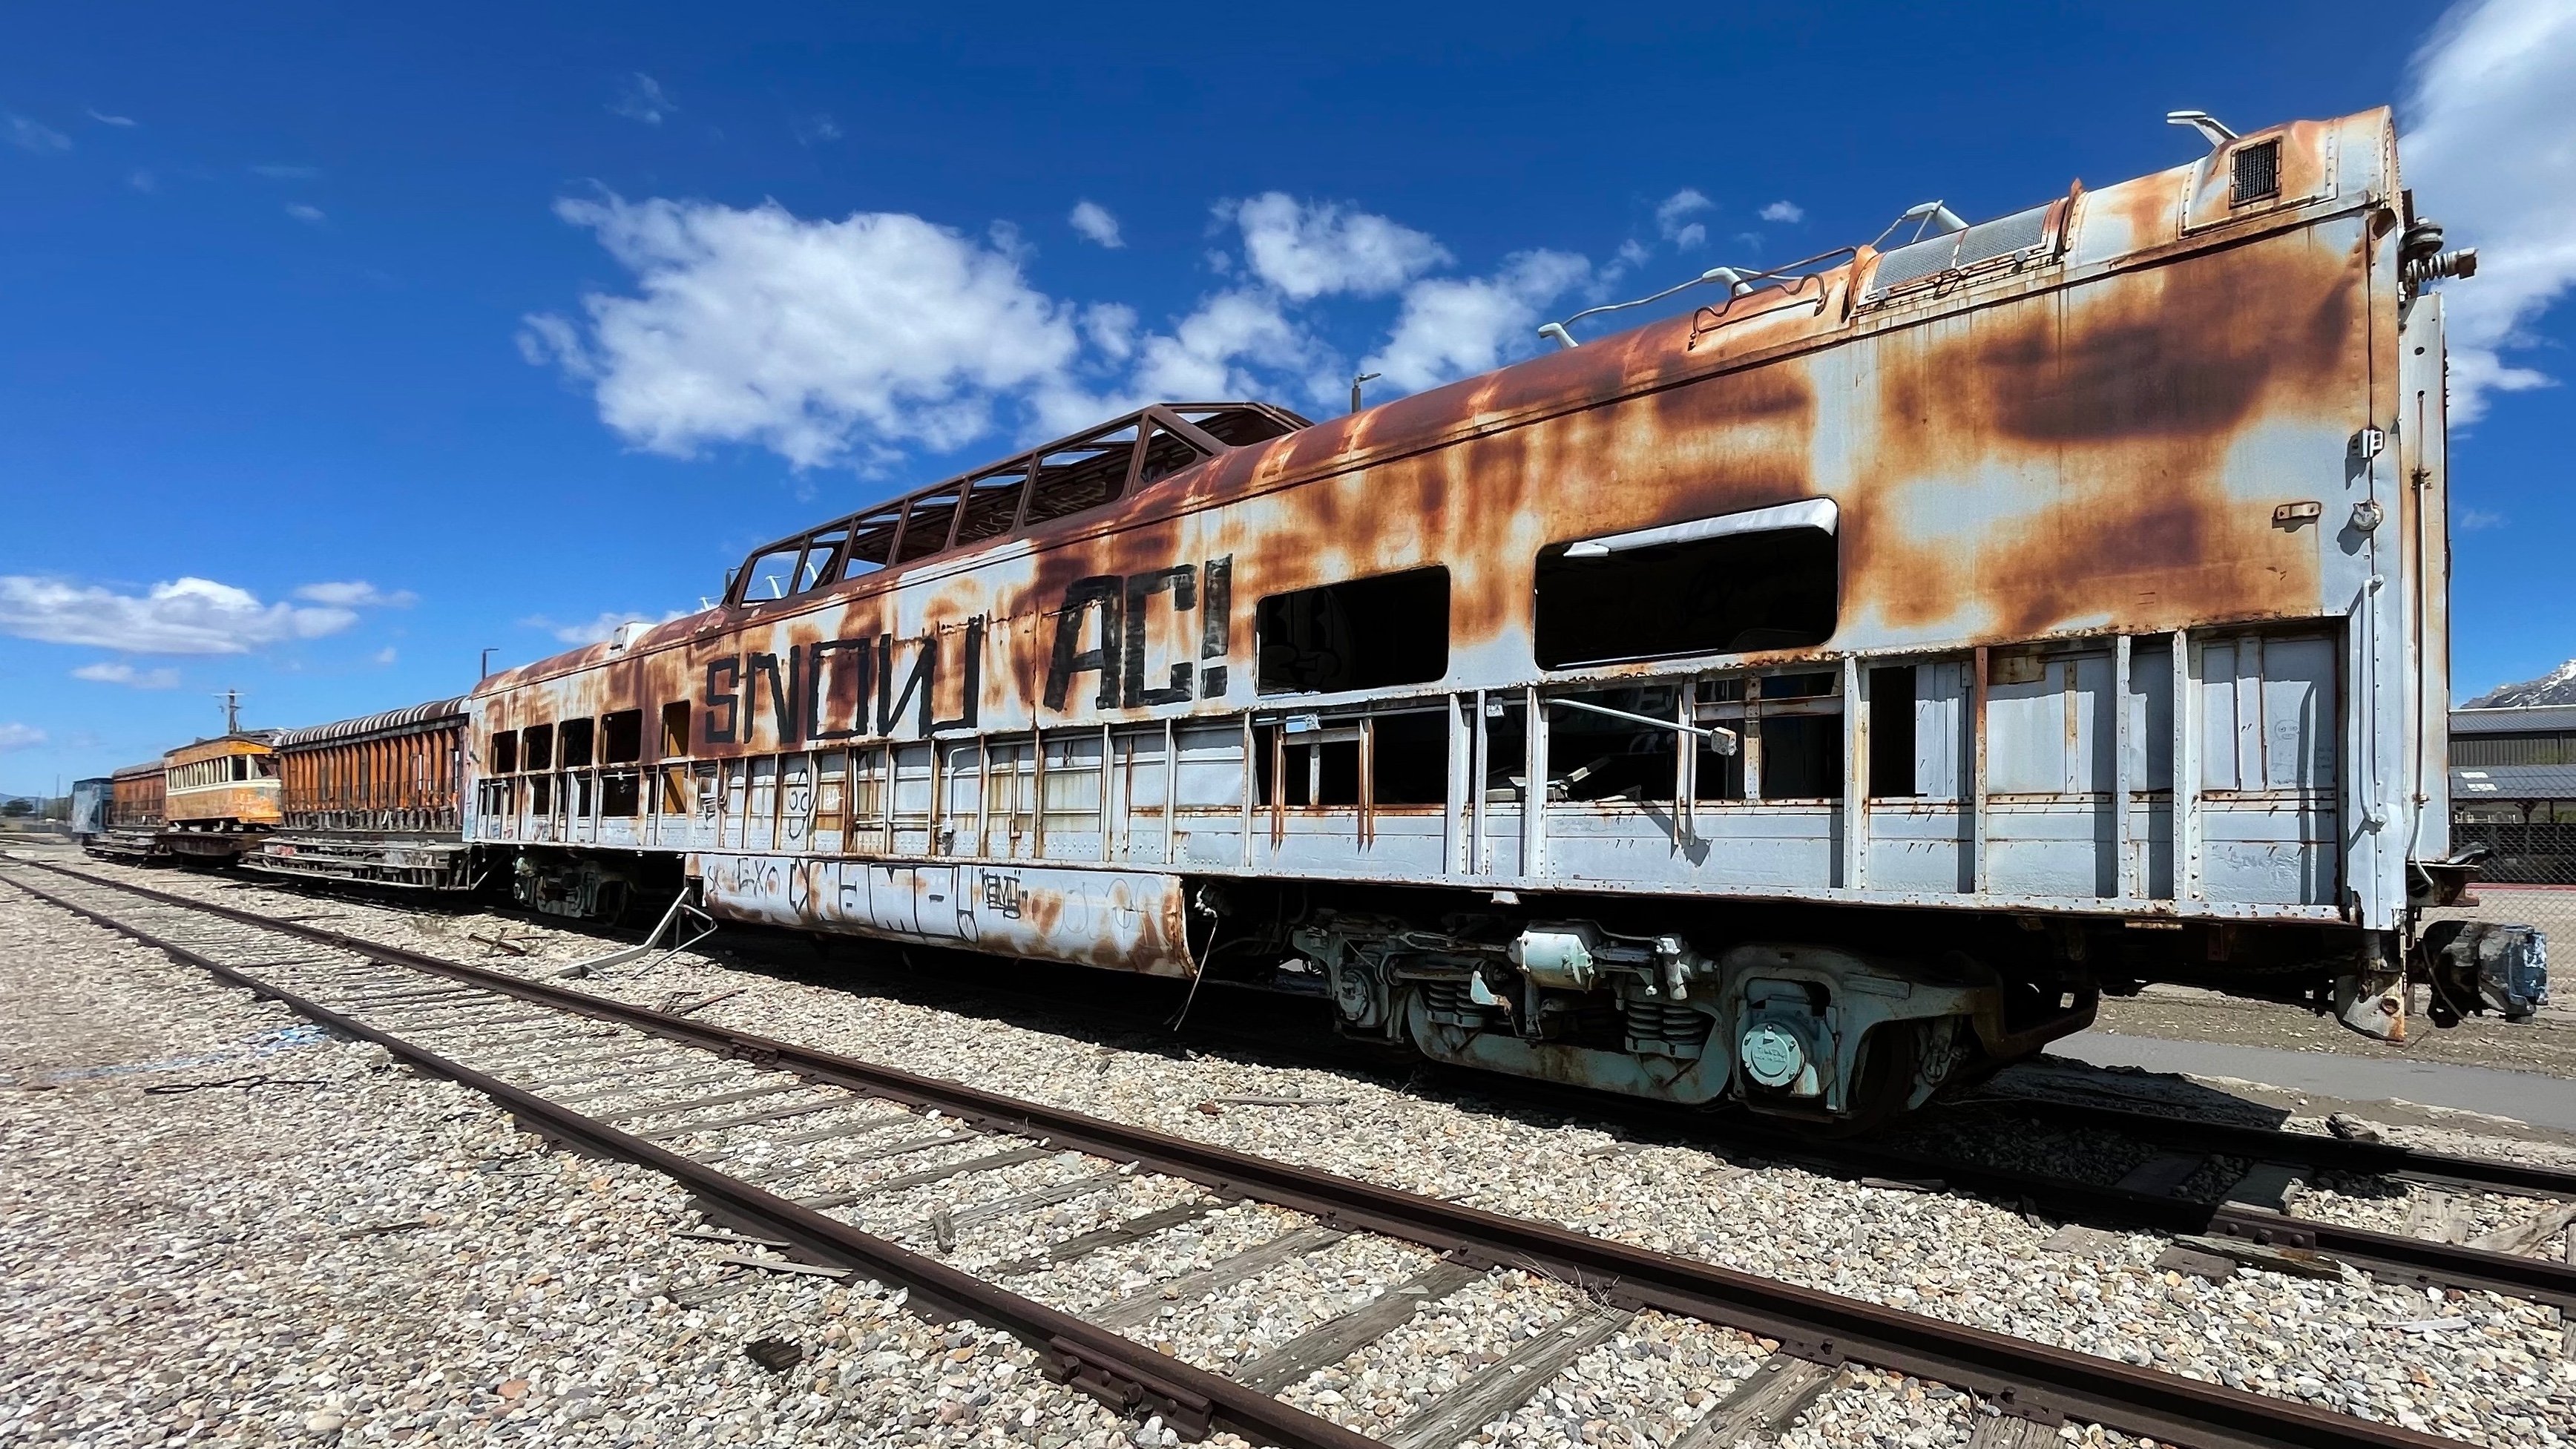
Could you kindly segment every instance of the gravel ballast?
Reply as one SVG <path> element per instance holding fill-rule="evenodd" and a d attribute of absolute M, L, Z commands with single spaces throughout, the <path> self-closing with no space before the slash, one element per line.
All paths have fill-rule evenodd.
<path fill-rule="evenodd" d="M 1051 1022 L 1017 1005 L 1007 1021 L 931 990 L 891 995 L 847 988 L 883 978 L 853 968 L 844 979 L 791 980 L 700 954 L 583 983 L 585 988 L 648 1005 L 738 991 L 695 1017 L 976 1085 L 1928 1314 L 2483 1443 L 2559 1445 L 2576 1417 L 2576 1377 L 2556 1312 L 2516 1300 L 2379 1286 L 2356 1272 L 2328 1282 L 2249 1272 L 2221 1284 L 2154 1267 L 2164 1238 L 2116 1233 L 2086 1255 L 2043 1249 L 2058 1224 L 1975 1198 L 1869 1187 L 1779 1164 L 1729 1161 L 1703 1148 L 1623 1142 L 1614 1121 L 1541 1114 L 1365 1073 L 1177 1049 L 1158 1033 L 1104 1040 L 1096 1025 Z M 1503 1432 L 1509 1442 L 1659 1443 L 1750 1364 L 1753 1347 L 1701 1324 L 1645 1386 L 1597 1376 L 1646 1330 L 1642 1319 L 1577 1362 Z M 597 938 L 510 922 L 528 957 L 491 956 L 464 938 L 494 931 L 496 917 L 403 915 L 267 890 L 224 890 L 226 904 L 334 917 L 320 924 L 537 976 L 606 947 Z M 1850 1370 L 1808 1412 L 1786 1442 L 1962 1443 L 1973 1425 L 1973 1405 L 1940 1388 Z M 1234 1208 L 1113 1253 L 1014 1281 L 1014 1288 L 1075 1311 L 1215 1260 L 1274 1231 Z M 1277 1302 L 1316 1290 L 1255 1280 L 1138 1332 L 1204 1365 L 1240 1360 L 1300 1332 L 1314 1311 Z M 1334 1394 L 1381 1426 L 1440 1382 L 1434 1370 L 1373 1363 L 1364 1353 L 1288 1395 Z M 1061 1205 L 1049 1226 L 1011 1218 L 961 1234 L 961 1265 L 1006 1258 L 1150 1204 L 1110 1194 Z M 1405 1332 L 1461 1345 L 1456 1362 L 1489 1352 L 1473 1294 L 1462 1294 L 1438 1324 L 1419 1317 Z M 996 1174 L 980 1195 L 997 1197 L 1075 1170 L 1042 1161 Z M 2098 1176 L 2095 1149 L 2071 1140 L 2065 1161 L 2036 1146 L 2032 1168 Z M 1408 1266 L 1371 1264 L 1352 1291 L 1380 1291 Z M 168 890 L 223 890 L 213 882 L 152 872 L 149 883 Z M 1224 1097 L 1305 1098 L 1304 1105 L 1215 1106 Z M 1549 1313 L 1564 1312 L 1553 1285 L 1531 1284 Z M 1655 1406 L 1655 1414 L 1600 1412 L 1615 1404 Z M 1328 1382 L 1338 1372 L 1365 1391 L 1357 1396 Z"/>

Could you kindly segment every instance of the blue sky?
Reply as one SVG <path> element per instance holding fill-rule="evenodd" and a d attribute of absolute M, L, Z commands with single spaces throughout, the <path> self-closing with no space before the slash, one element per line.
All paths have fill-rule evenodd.
<path fill-rule="evenodd" d="M 748 546 L 1151 391 L 1223 387 L 1323 416 L 1361 365 L 1422 386 L 1525 353 L 1532 322 L 1728 263 L 1775 263 L 1874 235 L 1898 209 L 1937 196 L 1974 218 L 2179 162 L 2199 144 L 2160 116 L 2197 105 L 2243 127 L 2394 102 L 2440 164 L 2408 163 L 2421 206 L 2489 258 L 2479 319 L 2485 414 L 2456 437 L 2458 693 L 2541 673 L 2576 653 L 2563 463 L 2574 308 L 2549 306 L 2576 272 L 2565 86 L 2576 51 L 2566 3 L 2499 0 L 2451 16 L 2431 5 L 1568 7 L 1225 12 L 1084 7 L 470 7 L 355 17 L 336 7 L 55 6 L 18 15 L 0 78 L 0 791 L 41 791 L 220 726 L 212 692 L 238 685 L 253 725 L 314 723 L 465 690 L 484 646 L 521 663 L 613 621 L 693 608 Z"/>

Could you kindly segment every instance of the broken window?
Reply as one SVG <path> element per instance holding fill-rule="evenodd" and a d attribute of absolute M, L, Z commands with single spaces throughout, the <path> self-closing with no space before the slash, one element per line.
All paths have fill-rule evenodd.
<path fill-rule="evenodd" d="M 1553 698 L 1549 701 L 1548 768 L 1550 798 L 1578 800 L 1623 799 L 1669 802 L 1677 795 L 1680 730 L 1649 721 L 1679 720 L 1682 685 L 1660 685 L 1609 689 Z"/>
<path fill-rule="evenodd" d="M 1449 714 L 1445 708 L 1374 716 L 1370 721 L 1370 799 L 1376 806 L 1445 804 L 1449 796 Z"/>
<path fill-rule="evenodd" d="M 1005 535 L 1014 528 L 1027 481 L 1026 464 L 1018 462 L 969 481 L 962 516 L 957 526 L 955 541 L 958 547 Z"/>
<path fill-rule="evenodd" d="M 835 582 L 841 577 L 841 556 L 849 537 L 847 528 L 835 525 L 808 536 L 791 593 L 800 593 Z"/>
<path fill-rule="evenodd" d="M 1163 478 L 1193 466 L 1208 456 L 1203 450 L 1167 427 L 1155 424 L 1147 438 L 1138 475 L 1138 487 L 1149 486 Z"/>
<path fill-rule="evenodd" d="M 1291 416 L 1266 407 L 1181 407 L 1170 409 L 1176 416 L 1229 447 L 1240 447 L 1282 436 L 1297 429 L 1301 422 L 1291 420 Z"/>
<path fill-rule="evenodd" d="M 568 769 L 582 768 L 593 764 L 594 722 L 587 719 L 562 721 L 559 727 L 560 758 L 562 767 Z"/>
<path fill-rule="evenodd" d="M 541 815 L 550 813 L 552 776 L 538 775 L 530 780 L 530 809 L 532 813 Z"/>
<path fill-rule="evenodd" d="M 637 709 L 609 713 L 600 719 L 602 762 L 612 764 L 631 763 L 642 759 L 642 711 Z"/>
<path fill-rule="evenodd" d="M 542 771 L 552 768 L 553 729 L 551 725 L 534 725 L 526 728 L 522 733 L 524 745 L 524 767 L 531 771 Z"/>
<path fill-rule="evenodd" d="M 1830 638 L 1836 628 L 1838 571 L 1835 504 L 1812 498 L 1793 504 L 1549 546 L 1539 553 L 1536 568 L 1535 648 L 1539 664 L 1549 668 L 1696 654 L 1736 653 L 1813 646 Z"/>
<path fill-rule="evenodd" d="M 901 564 L 939 553 L 947 547 L 963 490 L 961 485 L 950 485 L 913 498 L 907 511 L 894 562 Z"/>
<path fill-rule="evenodd" d="M 860 515 L 851 525 L 851 541 L 846 549 L 843 578 L 855 578 L 885 567 L 891 560 L 895 537 L 902 518 L 902 504 L 897 503 Z"/>
<path fill-rule="evenodd" d="M 1836 715 L 1770 716 L 1760 720 L 1760 779 L 1762 796 L 1765 800 L 1838 798 L 1843 794 L 1842 765 L 1842 721 Z"/>
<path fill-rule="evenodd" d="M 783 598 L 792 593 L 802 555 L 801 541 L 774 547 L 755 556 L 745 566 L 740 585 L 740 602 L 750 604 Z"/>
<path fill-rule="evenodd" d="M 1868 674 L 1869 795 L 1874 798 L 1912 797 L 1920 794 L 1916 778 L 1916 748 L 1915 669 L 1911 666 L 1873 668 Z"/>
<path fill-rule="evenodd" d="M 666 758 L 685 757 L 691 753 L 690 718 L 691 708 L 689 700 L 666 703 L 661 709 L 661 757 Z"/>
<path fill-rule="evenodd" d="M 1131 424 L 1098 436 L 1058 446 L 1038 459 L 1023 523 L 1026 528 L 1096 507 L 1123 495 L 1135 454 L 1135 429 Z"/>
<path fill-rule="evenodd" d="M 609 771 L 601 776 L 601 812 L 605 817 L 634 817 L 641 814 L 641 778 L 635 771 Z"/>
<path fill-rule="evenodd" d="M 1435 566 L 1269 596 L 1257 608 L 1258 688 L 1262 693 L 1354 691 L 1437 680 L 1448 671 L 1449 571 Z"/>

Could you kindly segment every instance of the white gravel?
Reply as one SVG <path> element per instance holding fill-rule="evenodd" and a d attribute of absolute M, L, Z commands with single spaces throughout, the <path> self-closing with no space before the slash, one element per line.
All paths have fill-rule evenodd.
<path fill-rule="evenodd" d="M 1329 1069 L 1171 1051 L 1152 1037 L 1104 1045 L 1084 1027 L 1025 1024 L 761 974 L 701 955 L 588 984 L 609 995 L 650 1003 L 740 989 L 698 1018 L 1302 1163 L 1945 1318 L 2490 1444 L 2560 1445 L 2576 1420 L 2576 1375 L 2556 1312 L 2513 1300 L 2376 1285 L 2358 1274 L 2324 1283 L 2253 1272 L 2221 1285 L 2152 1269 L 2162 1238 L 2130 1234 L 2098 1258 L 2042 1251 L 2056 1224 L 1971 1198 L 1868 1188 L 1781 1165 L 1740 1166 L 1697 1148 L 1623 1149 L 1612 1123 L 1527 1114 Z M 1855 1372 L 1813 1408 L 1788 1442 L 1933 1444 L 1964 1440 L 1972 1409 L 1939 1388 Z M 1129 1292 L 1269 1235 L 1234 1231 L 1223 1213 L 1159 1238 L 1019 1281 L 1023 1291 L 1071 1306 L 1088 1294 Z M 491 934 L 494 918 L 396 916 L 257 890 L 227 900 L 333 914 L 345 929 L 477 960 L 467 933 Z M 1254 1328 L 1273 1343 L 1300 1330 L 1255 1290 L 1236 1305 L 1156 1320 L 1176 1351 L 1208 1361 L 1255 1350 Z M 1562 1442 L 1568 1415 L 1583 1442 L 1645 1442 L 1596 1387 L 1549 1400 L 1530 1422 L 1529 1442 Z M 1407 1368 L 1351 1392 L 1319 1376 L 1298 1392 L 1338 1392 L 1353 1416 L 1431 1390 L 1440 1371 Z M 531 971 L 603 949 L 596 939 L 512 923 L 512 937 L 537 942 L 527 960 L 497 956 L 490 963 Z M 1711 1393 L 1740 1366 L 1712 1350 L 1701 1381 L 1675 1376 L 1667 1362 L 1651 1395 Z M 2090 1161 L 2086 1144 L 2069 1141 L 2031 1166 L 2117 1177 L 2124 1161 Z M 1463 1360 L 1517 1309 L 1448 1324 Z M 1199 1108 L 1212 1097 L 1305 1095 L 1315 1106 Z M 1049 1236 L 1040 1232 L 989 1244 L 969 1234 L 959 1253 L 1008 1257 Z M 1106 1201 L 1067 1204 L 1066 1233 L 1109 1220 Z M 994 1182 L 993 1194 L 1059 1173 L 1098 1170 L 1038 1162 L 1027 1179 Z"/>
<path fill-rule="evenodd" d="M 0 983 L 13 1007 L 0 1021 L 0 1224 L 0 1445 L 391 1443 L 677 1446 L 872 1443 L 1125 1446 L 1151 1434 L 1043 1378 L 1025 1347 L 971 1326 L 919 1322 L 882 1286 L 748 1272 L 752 1287 L 693 1307 L 669 1295 L 717 1280 L 722 1246 L 673 1238 L 696 1221 L 676 1187 L 653 1173 L 546 1151 L 480 1096 L 388 1066 L 378 1048 L 336 1042 L 269 1006 L 0 885 Z M 798 1344 L 804 1359 L 781 1374 L 753 1364 L 744 1345 L 770 1336 Z M 262 1075 L 273 1084 L 148 1095 L 143 1088 Z"/>

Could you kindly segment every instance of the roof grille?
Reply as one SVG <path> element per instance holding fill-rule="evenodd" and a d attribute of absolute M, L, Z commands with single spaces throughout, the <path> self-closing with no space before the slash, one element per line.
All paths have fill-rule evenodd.
<path fill-rule="evenodd" d="M 2044 244 L 2051 203 L 1888 250 L 1881 255 L 1865 295 L 1873 299 L 1924 280 L 2035 252 Z"/>
<path fill-rule="evenodd" d="M 2278 139 L 2239 148 L 2233 155 L 2230 206 L 2240 205 L 2277 195 L 2280 190 L 2280 149 Z"/>

